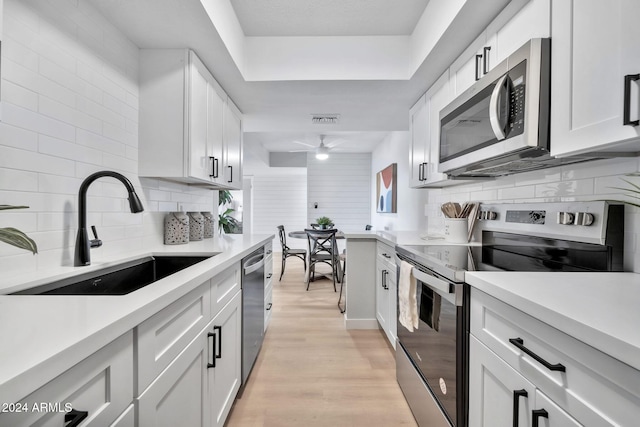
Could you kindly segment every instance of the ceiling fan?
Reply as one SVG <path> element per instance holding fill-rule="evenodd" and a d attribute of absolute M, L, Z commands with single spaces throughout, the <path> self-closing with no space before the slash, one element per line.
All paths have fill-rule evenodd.
<path fill-rule="evenodd" d="M 329 151 L 334 149 L 337 146 L 346 141 L 339 139 L 330 143 L 326 144 L 324 143 L 325 135 L 320 135 L 320 144 L 317 146 L 305 142 L 297 141 L 292 141 L 292 142 L 310 147 L 310 149 L 302 150 L 290 150 L 290 152 L 310 152 L 314 151 L 316 153 L 315 157 L 320 160 L 326 160 L 329 156 Z"/>

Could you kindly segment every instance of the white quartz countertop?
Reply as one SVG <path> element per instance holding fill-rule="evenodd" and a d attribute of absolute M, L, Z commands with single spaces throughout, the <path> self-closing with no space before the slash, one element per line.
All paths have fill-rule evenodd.
<path fill-rule="evenodd" d="M 346 239 L 375 239 L 392 246 L 399 245 L 420 245 L 446 243 L 443 238 L 428 238 L 424 232 L 412 231 L 385 231 L 375 230 L 365 231 L 367 230 L 351 231 L 345 230 L 344 233 Z"/>
<path fill-rule="evenodd" d="M 568 272 L 553 273 L 541 272 L 468 272 L 465 277 L 467 282 L 473 287 L 485 292 L 522 311 L 631 366 L 640 370 L 640 274 L 632 273 L 612 273 Z"/>
<path fill-rule="evenodd" d="M 0 402 L 16 402 L 77 363 L 230 266 L 272 239 L 274 235 L 234 235 L 220 237 L 216 241 L 208 240 L 176 246 L 159 245 L 138 253 L 129 253 L 122 261 L 155 254 L 219 254 L 129 294 L 120 296 L 0 295 L 0 393 Z M 62 267 L 46 272 L 36 272 L 28 275 L 28 281 L 13 279 L 9 286 L 3 285 L 2 293 L 12 292 L 16 290 L 63 278 L 113 264 L 117 259 L 109 262 L 96 263 L 89 267 Z"/>

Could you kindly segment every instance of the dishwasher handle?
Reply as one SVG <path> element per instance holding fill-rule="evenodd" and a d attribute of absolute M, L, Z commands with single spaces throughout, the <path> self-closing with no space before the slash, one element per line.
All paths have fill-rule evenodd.
<path fill-rule="evenodd" d="M 243 265 L 244 275 L 248 275 L 264 267 L 264 253 L 259 254 L 254 256 L 245 261 Z"/>

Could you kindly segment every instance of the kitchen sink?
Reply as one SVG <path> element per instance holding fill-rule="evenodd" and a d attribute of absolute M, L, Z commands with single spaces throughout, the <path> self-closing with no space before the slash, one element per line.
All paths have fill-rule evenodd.
<path fill-rule="evenodd" d="M 149 256 L 88 273 L 49 283 L 14 293 L 11 295 L 125 295 L 148 285 L 209 258 L 214 255 L 207 256 Z"/>

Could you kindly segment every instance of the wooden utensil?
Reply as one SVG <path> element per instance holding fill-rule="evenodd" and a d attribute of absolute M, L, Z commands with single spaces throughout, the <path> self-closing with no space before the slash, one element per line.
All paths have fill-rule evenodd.
<path fill-rule="evenodd" d="M 472 237 L 475 225 L 477 220 L 480 203 L 473 203 L 473 206 L 469 215 L 470 217 L 469 225 L 468 238 L 468 242 L 470 242 Z"/>

